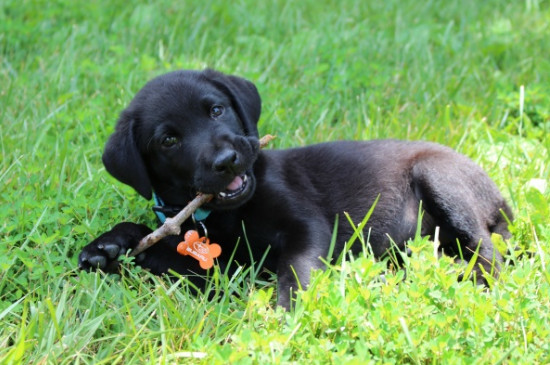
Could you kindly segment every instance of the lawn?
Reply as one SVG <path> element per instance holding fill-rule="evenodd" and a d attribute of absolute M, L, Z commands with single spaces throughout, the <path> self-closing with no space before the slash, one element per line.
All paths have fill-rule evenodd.
<path fill-rule="evenodd" d="M 210 364 L 439 363 L 449 364 L 550 363 L 550 186 L 550 0 L 356 1 L 352 0 L 256 1 L 127 1 L 1 0 L 0 13 L 0 364 L 143 364 L 206 363 Z M 453 147 L 483 166 L 505 195 L 515 214 L 510 245 L 520 250 L 507 256 L 508 263 L 490 291 L 456 279 L 466 269 L 447 259 L 434 259 L 432 242 L 419 237 L 409 242 L 413 255 L 405 264 L 407 274 L 365 255 L 345 258 L 326 271 L 316 273 L 309 289 L 299 294 L 294 311 L 285 312 L 275 306 L 275 283 L 258 279 L 256 267 L 246 267 L 231 277 L 215 269 L 212 276 L 213 298 L 192 295 L 188 282 L 155 277 L 128 262 L 120 276 L 79 272 L 76 263 L 80 248 L 122 219 L 154 225 L 151 203 L 107 174 L 101 162 L 102 149 L 122 109 L 145 82 L 156 75 L 179 68 L 201 69 L 209 67 L 245 77 L 256 84 L 264 101 L 259 133 L 279 136 L 270 148 L 283 148 L 330 140 L 392 138 L 434 141 Z M 384 272 L 386 283 L 377 279 Z M 354 244 L 364 244 L 363 236 Z"/>

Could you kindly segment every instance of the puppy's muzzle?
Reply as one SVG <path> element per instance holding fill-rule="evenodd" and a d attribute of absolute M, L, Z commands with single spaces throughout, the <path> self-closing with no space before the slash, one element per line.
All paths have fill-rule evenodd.
<path fill-rule="evenodd" d="M 241 163 L 242 158 L 240 158 L 239 154 L 233 149 L 226 148 L 218 153 L 213 162 L 212 166 L 213 170 L 220 173 L 237 174 L 243 170 L 243 167 Z"/>

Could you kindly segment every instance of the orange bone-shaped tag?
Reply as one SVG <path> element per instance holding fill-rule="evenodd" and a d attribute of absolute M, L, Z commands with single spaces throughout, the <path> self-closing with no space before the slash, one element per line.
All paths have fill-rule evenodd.
<path fill-rule="evenodd" d="M 184 241 L 179 243 L 177 247 L 178 253 L 182 255 L 188 255 L 198 260 L 201 268 L 208 269 L 213 266 L 213 259 L 217 257 L 221 254 L 221 247 L 215 243 L 210 244 L 209 238 L 204 237 L 199 237 L 198 231 L 190 230 L 184 234 Z"/>

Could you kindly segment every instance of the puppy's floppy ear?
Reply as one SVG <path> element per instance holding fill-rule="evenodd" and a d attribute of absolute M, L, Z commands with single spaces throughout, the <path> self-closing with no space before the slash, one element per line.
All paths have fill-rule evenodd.
<path fill-rule="evenodd" d="M 210 69 L 206 69 L 203 74 L 218 88 L 227 94 L 231 99 L 233 106 L 242 122 L 246 135 L 258 137 L 257 123 L 260 117 L 261 111 L 261 98 L 254 84 L 246 79 L 230 75 L 226 75 L 220 72 Z"/>
<path fill-rule="evenodd" d="M 152 188 L 143 159 L 140 154 L 136 143 L 135 132 L 135 121 L 129 111 L 124 111 L 121 115 L 116 127 L 115 133 L 111 135 L 105 147 L 102 160 L 108 172 L 118 180 L 132 187 L 141 195 L 149 200 L 152 196 Z"/>

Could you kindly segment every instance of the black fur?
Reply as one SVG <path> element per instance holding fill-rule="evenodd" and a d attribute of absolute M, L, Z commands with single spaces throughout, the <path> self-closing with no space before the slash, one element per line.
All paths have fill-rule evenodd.
<path fill-rule="evenodd" d="M 511 211 L 495 185 L 483 170 L 469 159 L 449 148 L 434 143 L 391 140 L 377 140 L 365 142 L 340 141 L 284 150 L 259 150 L 257 124 L 261 109 L 260 97 L 254 85 L 244 79 L 210 70 L 172 72 L 153 79 L 140 91 L 122 114 L 104 152 L 103 162 L 110 173 L 149 200 L 155 191 L 166 204 L 180 206 L 187 204 L 199 192 L 217 194 L 236 187 L 243 191 L 234 198 L 217 198 L 205 206 L 213 211 L 205 221 L 211 241 L 221 244 L 223 251 L 217 262 L 224 268 L 239 238 L 243 239 L 243 222 L 254 260 L 258 261 L 270 247 L 264 266 L 278 275 L 278 304 L 289 308 L 292 288 L 296 288 L 295 272 L 303 286 L 307 286 L 311 268 L 324 268 L 321 259 L 327 255 L 335 217 L 347 211 L 355 222 L 361 221 L 379 194 L 379 201 L 365 229 L 370 229 L 370 245 L 375 256 L 381 258 L 390 248 L 390 237 L 403 250 L 405 241 L 415 235 L 420 201 L 424 209 L 421 235 L 433 235 L 436 226 L 440 227 L 441 247 L 445 253 L 457 255 L 457 238 L 463 257 L 468 260 L 481 242 L 477 270 L 498 273 L 502 258 L 491 242 L 491 232 L 501 233 L 506 239 L 510 236 L 502 211 L 512 220 Z M 98 268 L 106 270 L 115 265 L 118 255 L 135 246 L 150 229 L 141 224 L 120 223 L 85 247 L 79 257 L 79 264 L 83 269 Z M 165 273 L 170 269 L 189 275 L 204 272 L 193 258 L 176 254 L 174 249 L 182 237 L 167 237 L 146 251 L 139 264 L 157 274 Z M 339 254 L 353 231 L 345 219 L 339 219 L 335 255 Z M 234 259 L 239 264 L 250 264 L 250 250 L 243 242 L 237 247 Z M 182 231 L 192 227 L 188 221 Z"/>

